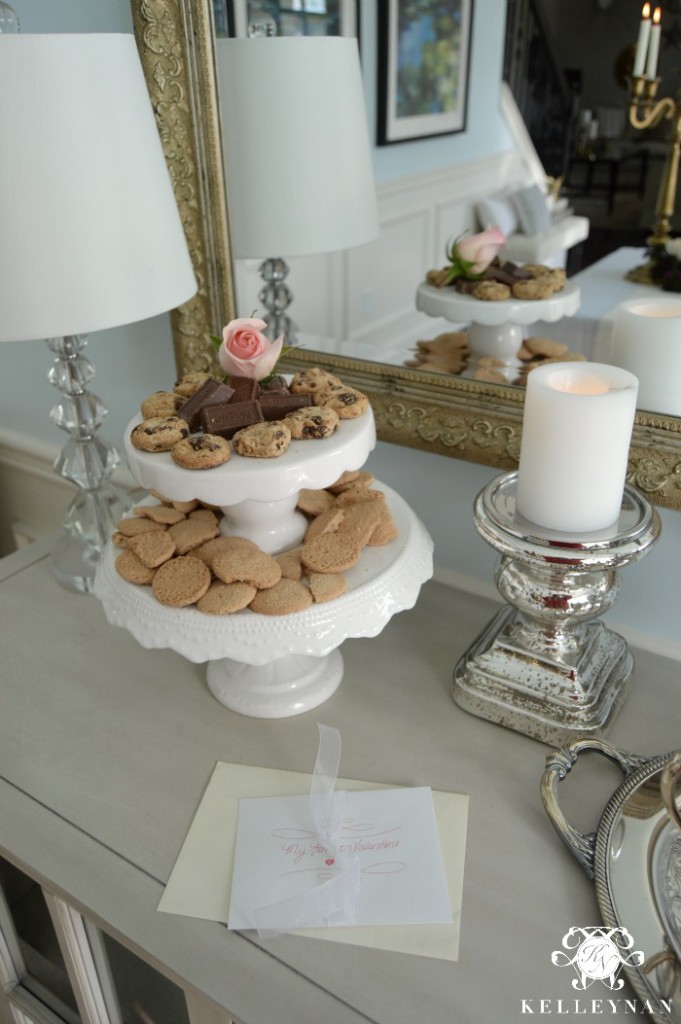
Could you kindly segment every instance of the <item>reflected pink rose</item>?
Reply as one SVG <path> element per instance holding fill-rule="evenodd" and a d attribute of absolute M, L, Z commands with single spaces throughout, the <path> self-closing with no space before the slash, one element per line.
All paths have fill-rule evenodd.
<path fill-rule="evenodd" d="M 476 235 L 456 241 L 455 246 L 460 261 L 472 264 L 468 270 L 470 274 L 475 275 L 483 273 L 497 255 L 506 242 L 506 235 L 495 225 Z"/>

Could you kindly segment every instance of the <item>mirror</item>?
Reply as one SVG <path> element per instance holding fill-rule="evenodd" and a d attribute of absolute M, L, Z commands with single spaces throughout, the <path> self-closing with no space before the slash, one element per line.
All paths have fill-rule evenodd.
<path fill-rule="evenodd" d="M 207 335 L 219 333 L 225 322 L 236 315 L 221 153 L 215 71 L 213 0 L 157 0 L 151 5 L 132 4 L 135 33 L 199 283 L 198 296 L 171 315 L 178 371 L 211 368 L 214 357 Z M 515 468 L 519 454 L 523 396 L 522 389 L 396 366 L 363 358 L 323 354 L 324 364 L 371 397 L 380 439 L 502 469 Z M 637 414 L 630 454 L 629 479 L 657 504 L 681 510 L 681 419 L 641 412 Z M 287 357 L 287 369 L 320 362 L 320 353 L 300 348 Z"/>

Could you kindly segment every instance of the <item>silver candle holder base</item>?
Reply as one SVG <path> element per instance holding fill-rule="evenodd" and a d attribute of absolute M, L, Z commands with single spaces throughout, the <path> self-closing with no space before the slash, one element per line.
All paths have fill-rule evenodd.
<path fill-rule="evenodd" d="M 548 531 L 522 518 L 515 510 L 517 472 L 496 477 L 478 496 L 474 505 L 475 525 L 482 537 L 502 555 L 496 571 L 496 585 L 509 606 L 501 610 L 455 666 L 453 696 L 456 703 L 469 712 L 552 745 L 561 745 L 578 736 L 605 735 L 627 694 L 634 659 L 624 639 L 596 619 L 612 606 L 620 589 L 618 569 L 643 557 L 658 537 L 662 525 L 656 511 L 639 491 L 625 486 L 620 520 L 611 528 L 591 534 L 571 534 Z"/>

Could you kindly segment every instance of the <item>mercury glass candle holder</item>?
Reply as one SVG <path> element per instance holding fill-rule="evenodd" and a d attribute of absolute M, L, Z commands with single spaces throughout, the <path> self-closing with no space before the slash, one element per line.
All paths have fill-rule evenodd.
<path fill-rule="evenodd" d="M 546 530 L 524 519 L 516 511 L 517 471 L 500 475 L 478 494 L 474 508 L 477 532 L 501 554 L 496 573 L 496 584 L 506 603 L 455 666 L 453 696 L 456 703 L 471 713 L 555 746 L 580 736 L 605 735 L 628 693 L 634 659 L 625 640 L 599 620 L 615 603 L 619 590 L 619 569 L 642 558 L 650 549 L 661 529 L 659 515 L 640 492 L 625 485 L 619 519 L 612 527 L 589 534 L 572 534 Z"/>

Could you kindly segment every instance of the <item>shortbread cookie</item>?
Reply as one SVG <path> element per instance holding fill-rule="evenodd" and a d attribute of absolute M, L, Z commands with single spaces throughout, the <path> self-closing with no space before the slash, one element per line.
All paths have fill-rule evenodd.
<path fill-rule="evenodd" d="M 474 287 L 472 293 L 475 298 L 485 301 L 504 301 L 510 298 L 511 290 L 508 285 L 501 282 L 484 280 L 477 283 Z"/>
<path fill-rule="evenodd" d="M 348 484 L 356 481 L 359 476 L 360 470 L 344 471 L 327 489 L 333 493 L 336 493 L 336 488 L 343 488 Z"/>
<path fill-rule="evenodd" d="M 301 553 L 301 560 L 306 569 L 314 572 L 327 573 L 343 572 L 353 566 L 359 559 L 361 555 L 361 545 L 353 534 L 342 534 L 338 532 L 332 533 L 324 533 L 304 543 Z"/>
<path fill-rule="evenodd" d="M 285 615 L 304 610 L 312 604 L 313 600 L 312 594 L 306 585 L 299 581 L 286 578 L 282 578 L 279 582 L 269 589 L 259 591 L 249 605 L 251 610 L 259 614 L 272 615 Z"/>
<path fill-rule="evenodd" d="M 288 427 L 281 421 L 273 421 L 269 422 L 256 423 L 237 432 L 232 441 L 234 451 L 242 457 L 259 458 L 274 458 L 283 455 L 288 448 L 291 440 L 291 433 Z"/>
<path fill-rule="evenodd" d="M 166 531 L 159 532 L 143 533 L 138 537 L 130 539 L 130 547 L 144 564 L 150 568 L 156 568 L 174 556 L 177 549 L 175 542 L 170 534 Z"/>
<path fill-rule="evenodd" d="M 201 507 L 189 513 L 188 518 L 192 520 L 200 519 L 217 526 L 219 521 L 219 515 L 211 508 L 205 507 Z"/>
<path fill-rule="evenodd" d="M 524 348 L 528 350 L 532 357 L 541 356 L 549 358 L 553 358 L 564 355 L 568 350 L 568 345 L 550 338 L 534 337 L 530 337 L 524 340 Z"/>
<path fill-rule="evenodd" d="M 128 582 L 137 585 L 147 585 L 151 584 L 155 576 L 157 570 L 148 567 L 141 561 L 134 551 L 130 550 L 124 550 L 117 557 L 115 563 L 116 570 L 120 576 Z"/>
<path fill-rule="evenodd" d="M 398 529 L 386 504 L 382 511 L 381 517 L 377 525 L 367 541 L 367 545 L 372 547 L 379 546 L 383 546 L 398 537 Z"/>
<path fill-rule="evenodd" d="M 303 573 L 302 564 L 300 558 L 300 549 L 295 549 L 273 556 L 281 568 L 282 578 L 296 580 L 300 580 Z"/>
<path fill-rule="evenodd" d="M 215 537 L 219 531 L 217 525 L 205 520 L 198 520 L 186 519 L 170 527 L 168 531 L 176 544 L 179 554 L 184 555 Z"/>
<path fill-rule="evenodd" d="M 305 534 L 305 540 L 306 542 L 324 533 L 334 533 L 342 523 L 344 516 L 343 508 L 334 507 L 321 513 L 310 522 Z"/>
<path fill-rule="evenodd" d="M 343 385 L 339 378 L 319 367 L 313 367 L 307 370 L 295 372 L 288 389 L 294 394 L 310 394 L 314 395 L 319 392 L 340 389 Z"/>
<path fill-rule="evenodd" d="M 201 505 L 197 499 L 191 499 L 186 501 L 177 501 L 173 500 L 171 503 L 175 509 L 184 513 L 187 515 L 196 509 Z"/>
<path fill-rule="evenodd" d="M 309 572 L 307 577 L 310 590 L 315 603 L 324 603 L 335 599 L 341 596 L 347 591 L 348 585 L 346 577 L 339 573 L 331 574 L 326 573 Z"/>
<path fill-rule="evenodd" d="M 371 501 L 361 502 L 345 507 L 343 521 L 336 532 L 336 536 L 346 536 L 354 538 L 362 547 L 366 545 L 381 520 L 384 509 L 383 502 Z"/>
<path fill-rule="evenodd" d="M 186 399 L 181 395 L 174 393 L 176 392 L 158 391 L 143 400 L 140 406 L 140 410 L 142 415 L 145 419 L 157 417 L 166 417 L 176 415 L 181 407 L 185 404 Z"/>
<path fill-rule="evenodd" d="M 332 407 L 309 406 L 294 411 L 286 416 L 283 422 L 289 428 L 292 438 L 301 440 L 316 439 L 324 439 L 330 437 L 337 429 L 339 422 L 338 414 Z"/>
<path fill-rule="evenodd" d="M 385 496 L 381 491 L 375 490 L 365 486 L 357 485 L 353 485 L 337 496 L 335 506 L 337 508 L 345 508 L 360 503 L 377 501 L 385 504 Z"/>
<path fill-rule="evenodd" d="M 206 470 L 222 465 L 230 459 L 230 447 L 228 441 L 221 437 L 207 433 L 205 434 L 193 434 L 179 442 L 171 450 L 171 457 L 176 464 L 188 470 Z"/>
<path fill-rule="evenodd" d="M 326 489 L 334 495 L 338 495 L 352 488 L 365 488 L 370 486 L 375 480 L 374 475 L 367 471 L 355 471 L 349 474 L 345 474 Z"/>
<path fill-rule="evenodd" d="M 146 419 L 132 429 L 131 436 L 131 442 L 136 449 L 154 453 L 170 451 L 176 443 L 187 437 L 189 433 L 189 429 L 185 421 L 175 415 L 167 417 L 154 417 Z"/>
<path fill-rule="evenodd" d="M 166 505 L 142 505 L 134 508 L 133 511 L 135 516 L 147 518 L 164 525 L 169 526 L 181 521 L 185 518 L 185 514 L 172 506 Z"/>
<path fill-rule="evenodd" d="M 341 420 L 360 417 L 369 408 L 369 399 L 357 389 L 344 385 L 339 388 L 321 391 L 315 394 L 315 400 L 319 406 L 333 409 Z"/>
<path fill-rule="evenodd" d="M 275 585 L 281 578 L 281 568 L 274 558 L 259 550 L 254 552 L 246 549 L 218 553 L 213 560 L 213 571 L 218 578 L 227 583 L 238 582 L 247 582 L 259 589 L 267 589 Z"/>
<path fill-rule="evenodd" d="M 118 532 L 128 538 L 137 536 L 146 532 L 161 531 L 166 529 L 165 525 L 144 517 L 135 516 L 119 520 L 116 525 Z"/>
<path fill-rule="evenodd" d="M 188 399 L 194 395 L 208 380 L 217 380 L 211 373 L 197 371 L 186 373 L 175 382 L 174 389 L 175 393 Z"/>
<path fill-rule="evenodd" d="M 207 592 L 211 582 L 210 571 L 203 561 L 190 555 L 173 558 L 166 562 L 157 570 L 152 583 L 152 590 L 156 598 L 161 604 L 171 607 L 183 607 L 194 604 Z"/>
<path fill-rule="evenodd" d="M 308 515 L 316 516 L 333 507 L 336 498 L 328 490 L 303 488 L 299 491 L 297 502 L 297 508 L 301 511 Z"/>
<path fill-rule="evenodd" d="M 241 582 L 227 583 L 220 581 L 214 581 L 203 596 L 198 600 L 197 605 L 198 610 L 206 614 L 221 615 L 235 613 L 247 607 L 258 592 L 256 588 L 249 584 Z"/>
<path fill-rule="evenodd" d="M 121 548 L 126 549 L 130 548 L 130 539 L 118 531 L 114 531 L 111 536 L 112 542 L 117 546 Z"/>
<path fill-rule="evenodd" d="M 506 377 L 502 371 L 496 368 L 488 366 L 483 366 L 475 369 L 472 374 L 472 379 L 480 382 L 487 383 L 502 384 L 507 383 Z"/>
<path fill-rule="evenodd" d="M 254 542 L 246 538 L 235 536 L 218 536 L 203 544 L 199 547 L 192 550 L 193 555 L 200 558 L 212 569 L 214 557 L 219 554 L 245 550 L 253 552 L 257 552 L 260 550 Z"/>

